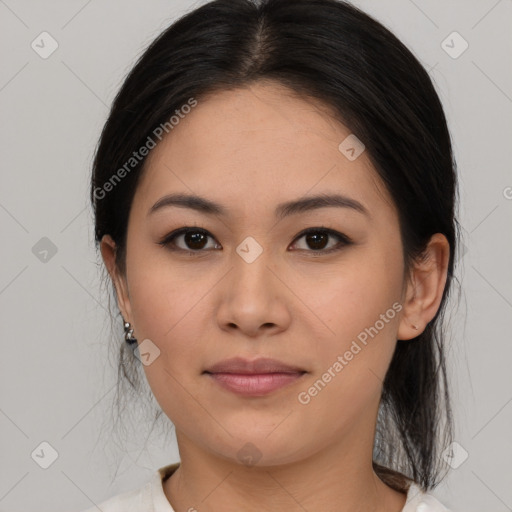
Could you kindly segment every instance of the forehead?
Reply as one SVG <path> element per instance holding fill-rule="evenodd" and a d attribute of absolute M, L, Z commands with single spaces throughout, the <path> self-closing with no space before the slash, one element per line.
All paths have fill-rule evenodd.
<path fill-rule="evenodd" d="M 278 204 L 304 196 L 329 193 L 339 193 L 353 198 L 371 210 L 378 206 L 394 210 L 390 198 L 365 152 L 351 162 L 339 148 L 340 144 L 351 135 L 350 130 L 336 119 L 331 111 L 320 102 L 307 98 L 301 98 L 285 87 L 274 83 L 258 83 L 239 89 L 217 92 L 201 100 L 193 110 L 181 118 L 179 122 L 148 155 L 144 172 L 136 194 L 137 202 L 149 208 L 165 194 L 175 192 L 194 193 L 226 205 L 228 210 L 239 215 L 263 214 Z"/>

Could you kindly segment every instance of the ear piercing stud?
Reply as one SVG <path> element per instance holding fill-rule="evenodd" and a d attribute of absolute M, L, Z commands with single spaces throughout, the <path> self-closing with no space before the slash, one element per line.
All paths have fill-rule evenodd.
<path fill-rule="evenodd" d="M 136 338 L 135 338 L 133 333 L 134 331 L 129 322 L 124 322 L 124 327 L 125 335 L 124 333 L 125 341 L 129 344 L 133 344 L 137 342 Z"/>

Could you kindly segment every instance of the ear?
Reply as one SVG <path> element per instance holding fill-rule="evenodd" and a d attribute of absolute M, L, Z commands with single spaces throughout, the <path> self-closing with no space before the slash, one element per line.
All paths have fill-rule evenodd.
<path fill-rule="evenodd" d="M 443 234 L 437 232 L 431 238 L 422 258 L 415 264 L 410 276 L 405 294 L 406 298 L 403 302 L 403 312 L 396 339 L 407 340 L 418 336 L 437 313 L 443 294 L 447 278 L 447 271 L 450 254 L 449 242 Z M 411 325 L 416 325 L 418 329 L 414 329 Z"/>
<path fill-rule="evenodd" d="M 133 324 L 131 312 L 131 308 L 126 278 L 119 271 L 116 260 L 117 245 L 109 234 L 103 236 L 100 244 L 100 248 L 103 260 L 114 285 L 116 291 L 117 301 L 120 310 L 124 320 Z"/>

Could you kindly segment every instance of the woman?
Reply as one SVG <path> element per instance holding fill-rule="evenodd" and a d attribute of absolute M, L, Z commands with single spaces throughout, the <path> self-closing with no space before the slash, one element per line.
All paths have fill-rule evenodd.
<path fill-rule="evenodd" d="M 335 0 L 214 0 L 189 13 L 165 30 L 142 55 L 117 95 L 96 152 L 91 187 L 96 241 L 115 291 L 125 330 L 124 357 L 130 347 L 132 369 L 121 360 L 123 372 L 130 381 L 141 368 L 161 409 L 174 424 L 181 462 L 160 468 L 146 486 L 114 497 L 97 506 L 105 512 L 136 510 L 172 511 L 265 510 L 429 512 L 448 510 L 428 492 L 437 485 L 447 469 L 441 454 L 451 443 L 452 421 L 446 376 L 442 317 L 451 283 L 459 234 L 455 211 L 457 185 L 454 161 L 444 111 L 427 72 L 399 40 L 378 22 L 351 5 Z"/>

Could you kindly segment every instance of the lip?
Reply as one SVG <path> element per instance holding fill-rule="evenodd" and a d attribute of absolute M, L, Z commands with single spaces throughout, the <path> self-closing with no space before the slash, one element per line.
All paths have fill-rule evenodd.
<path fill-rule="evenodd" d="M 291 384 L 299 379 L 307 372 L 303 369 L 297 366 L 287 364 L 277 360 L 268 358 L 261 358 L 251 361 L 237 357 L 216 363 L 203 372 L 210 378 L 224 388 L 239 395 L 250 396 L 263 396 Z"/>

